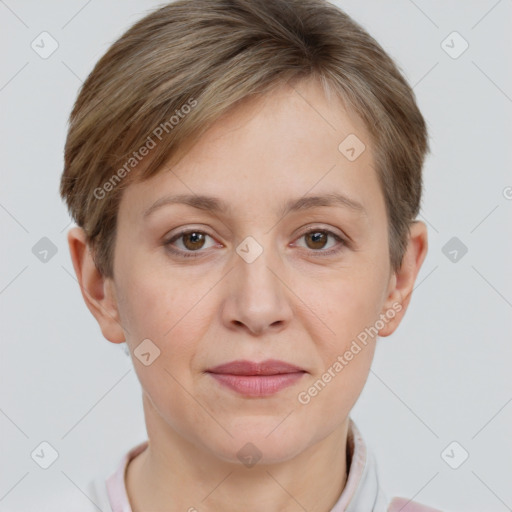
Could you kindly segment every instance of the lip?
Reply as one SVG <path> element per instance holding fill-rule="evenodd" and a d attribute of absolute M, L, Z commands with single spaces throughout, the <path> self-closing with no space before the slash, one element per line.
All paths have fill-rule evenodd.
<path fill-rule="evenodd" d="M 219 365 L 206 371 L 209 374 L 218 382 L 222 385 L 244 396 L 251 397 L 261 397 L 273 395 L 279 391 L 298 382 L 307 371 L 297 366 L 278 360 L 270 359 L 260 362 L 255 362 L 243 360 L 238 360 Z"/>
<path fill-rule="evenodd" d="M 301 372 L 305 372 L 305 370 L 299 367 L 280 360 L 272 359 L 268 359 L 261 362 L 255 362 L 244 360 L 237 360 L 222 364 L 207 370 L 208 373 L 238 375 L 251 376 L 274 375 Z"/>

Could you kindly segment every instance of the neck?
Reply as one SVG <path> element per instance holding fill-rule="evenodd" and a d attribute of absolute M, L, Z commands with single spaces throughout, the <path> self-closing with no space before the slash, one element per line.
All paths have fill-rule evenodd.
<path fill-rule="evenodd" d="M 323 439 L 313 444 L 291 459 L 275 464 L 256 464 L 250 468 L 222 460 L 200 446 L 194 444 L 169 427 L 149 402 L 144 393 L 144 406 L 149 442 L 148 447 L 129 463 L 125 477 L 127 492 L 133 512 L 152 510 L 203 512 L 233 512 L 241 510 L 248 512 L 290 512 L 302 509 L 312 512 L 329 512 L 337 501 L 346 483 L 347 463 L 346 454 L 348 419 L 337 429 Z"/>

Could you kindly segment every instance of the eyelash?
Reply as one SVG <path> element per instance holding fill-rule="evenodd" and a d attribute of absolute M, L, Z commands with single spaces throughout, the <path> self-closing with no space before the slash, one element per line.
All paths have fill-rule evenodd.
<path fill-rule="evenodd" d="M 214 238 L 206 232 L 194 229 L 188 229 L 180 232 L 164 243 L 168 250 L 173 254 L 180 257 L 191 258 L 189 257 L 195 258 L 200 257 L 203 251 L 199 250 L 195 251 L 189 251 L 177 250 L 172 247 L 172 243 L 184 236 L 191 233 L 197 233 L 204 234 L 212 238 Z M 323 257 L 329 256 L 340 252 L 344 247 L 349 245 L 347 241 L 335 233 L 327 229 L 313 228 L 301 234 L 298 238 L 299 239 L 311 233 L 316 233 L 318 232 L 325 233 L 332 236 L 340 245 L 325 251 L 308 249 L 311 252 Z"/>

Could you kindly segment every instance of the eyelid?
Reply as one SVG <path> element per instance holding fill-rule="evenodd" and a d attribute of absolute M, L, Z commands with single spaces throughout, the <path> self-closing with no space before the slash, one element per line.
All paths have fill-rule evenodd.
<path fill-rule="evenodd" d="M 293 244 L 299 239 L 310 233 L 317 232 L 324 232 L 337 240 L 337 246 L 326 250 L 320 249 L 316 250 L 303 247 L 301 248 L 313 254 L 321 256 L 327 256 L 339 252 L 345 247 L 350 247 L 350 239 L 346 235 L 342 235 L 330 228 L 322 226 L 309 226 L 299 232 L 295 238 Z M 198 232 L 210 237 L 219 244 L 215 237 L 203 228 L 186 227 L 166 238 L 164 245 L 170 252 L 178 256 L 189 257 L 198 257 L 207 251 L 201 248 L 196 251 L 191 251 L 174 248 L 173 243 L 178 240 L 183 236 L 191 233 Z"/>
<path fill-rule="evenodd" d="M 184 228 L 173 234 L 165 238 L 163 244 L 166 246 L 172 246 L 172 242 L 173 243 L 178 240 L 185 235 L 192 233 L 200 233 L 205 235 L 211 238 L 218 244 L 219 244 L 215 237 L 203 228 L 191 228 Z M 196 251 L 186 251 L 179 249 L 175 252 L 179 252 L 180 254 L 187 253 L 198 253 L 205 251 L 201 249 Z"/>
<path fill-rule="evenodd" d="M 349 241 L 349 237 L 342 232 L 335 231 L 333 227 L 329 226 L 317 225 L 308 225 L 306 228 L 299 230 L 299 234 L 297 237 L 305 236 L 304 235 L 314 231 L 323 231 L 338 237 L 345 241 Z"/>
<path fill-rule="evenodd" d="M 329 249 L 323 249 L 315 250 L 301 247 L 305 250 L 316 255 L 322 256 L 326 256 L 338 253 L 345 247 L 351 247 L 350 239 L 346 236 L 338 233 L 330 228 L 319 226 L 312 226 L 314 227 L 309 227 L 302 231 L 300 233 L 294 240 L 298 240 L 310 233 L 319 232 L 325 232 L 328 236 L 330 235 L 338 241 L 338 245 Z"/>

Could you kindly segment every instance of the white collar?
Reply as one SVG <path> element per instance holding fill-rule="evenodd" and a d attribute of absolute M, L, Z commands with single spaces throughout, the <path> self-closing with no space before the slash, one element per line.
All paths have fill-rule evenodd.
<path fill-rule="evenodd" d="M 339 498 L 330 512 L 386 512 L 387 499 L 380 487 L 378 481 L 376 464 L 372 453 L 368 450 L 359 430 L 350 417 L 347 438 L 347 447 L 350 463 L 346 484 Z M 117 468 L 106 480 L 106 487 L 109 501 L 113 512 L 132 512 L 127 496 L 124 477 L 128 462 L 149 446 L 147 440 L 132 448 L 127 454 L 125 454 Z"/>

